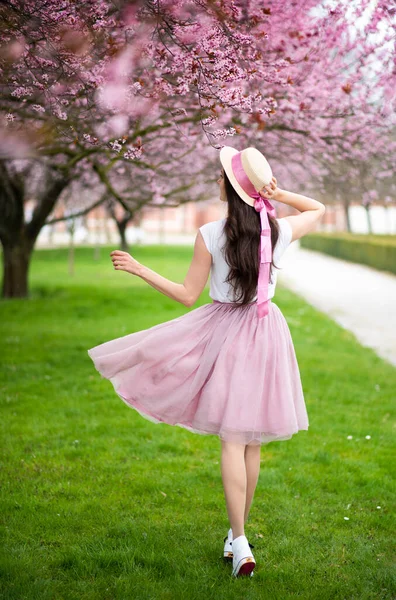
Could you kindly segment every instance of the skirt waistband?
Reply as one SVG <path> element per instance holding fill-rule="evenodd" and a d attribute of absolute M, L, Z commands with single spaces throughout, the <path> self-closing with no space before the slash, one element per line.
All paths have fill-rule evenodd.
<path fill-rule="evenodd" d="M 237 307 L 242 305 L 242 303 L 224 302 L 212 299 L 212 303 L 217 304 L 222 304 L 226 305 L 233 306 Z M 242 306 L 249 306 L 257 304 L 257 300 L 254 301 Z M 271 299 L 268 299 L 268 302 L 271 302 Z"/>

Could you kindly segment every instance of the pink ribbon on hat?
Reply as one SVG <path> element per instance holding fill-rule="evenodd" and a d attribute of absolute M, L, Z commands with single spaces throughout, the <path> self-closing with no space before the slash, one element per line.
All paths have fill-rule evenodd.
<path fill-rule="evenodd" d="M 240 152 L 232 157 L 231 162 L 233 172 L 239 184 L 246 193 L 255 200 L 254 205 L 255 210 L 260 213 L 261 228 L 260 241 L 260 258 L 258 282 L 257 305 L 259 319 L 266 316 L 269 310 L 268 301 L 268 291 L 270 267 L 272 256 L 271 230 L 268 218 L 268 213 L 275 218 L 275 208 L 267 198 L 263 198 L 255 189 L 248 177 L 243 167 L 241 153 Z"/>

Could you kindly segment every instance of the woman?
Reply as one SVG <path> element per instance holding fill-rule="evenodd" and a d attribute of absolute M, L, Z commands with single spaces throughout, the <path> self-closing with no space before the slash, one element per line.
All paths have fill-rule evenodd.
<path fill-rule="evenodd" d="M 183 284 L 172 282 L 137 261 L 127 253 L 117 250 L 110 253 L 115 269 L 125 271 L 141 278 L 157 290 L 188 307 L 192 307 L 203 291 L 210 273 L 210 296 L 212 301 L 177 318 L 101 344 L 87 351 L 98 371 L 113 384 L 114 390 L 122 400 L 149 421 L 181 426 L 194 433 L 217 435 L 221 441 L 221 471 L 230 529 L 224 540 L 224 557 L 233 563 L 232 576 L 252 575 L 256 563 L 244 530 L 259 475 L 261 445 L 277 440 L 286 440 L 299 431 L 308 429 L 308 420 L 297 361 L 288 325 L 278 306 L 271 300 L 275 292 L 278 261 L 289 244 L 312 230 L 325 212 L 325 206 L 312 198 L 279 189 L 270 167 L 263 154 L 253 147 L 240 151 L 226 146 L 221 149 L 220 201 L 227 202 L 227 217 L 201 226 L 195 240 L 193 258 Z M 300 210 L 298 215 L 277 219 L 269 197 Z"/>

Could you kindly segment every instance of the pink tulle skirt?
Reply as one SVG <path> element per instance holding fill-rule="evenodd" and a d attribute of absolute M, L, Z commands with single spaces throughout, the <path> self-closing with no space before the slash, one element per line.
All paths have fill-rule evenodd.
<path fill-rule="evenodd" d="M 242 444 L 265 444 L 272 441 L 289 439 L 300 430 L 308 430 L 308 419 L 297 360 L 289 328 L 280 308 L 270 300 L 268 316 L 258 319 L 256 301 L 245 306 L 214 301 L 186 313 L 179 317 L 101 344 L 87 351 L 98 372 L 112 383 L 115 391 L 121 399 L 143 417 L 153 422 L 180 426 L 194 433 L 216 435 L 226 441 Z"/>

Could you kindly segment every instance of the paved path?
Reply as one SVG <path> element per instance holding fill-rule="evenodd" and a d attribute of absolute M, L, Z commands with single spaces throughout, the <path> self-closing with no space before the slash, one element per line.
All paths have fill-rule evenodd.
<path fill-rule="evenodd" d="M 298 240 L 289 246 L 282 258 L 283 270 L 278 272 L 278 282 L 301 296 L 316 308 L 330 316 L 342 326 L 354 334 L 361 344 L 373 348 L 378 355 L 396 365 L 396 276 L 364 266 L 342 260 L 320 253 L 300 248 Z"/>

